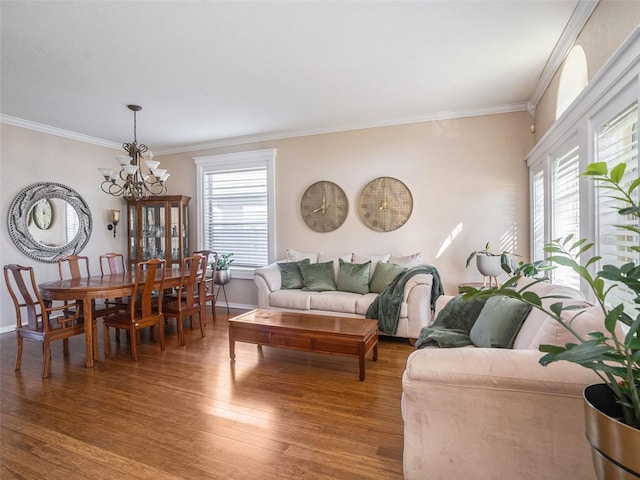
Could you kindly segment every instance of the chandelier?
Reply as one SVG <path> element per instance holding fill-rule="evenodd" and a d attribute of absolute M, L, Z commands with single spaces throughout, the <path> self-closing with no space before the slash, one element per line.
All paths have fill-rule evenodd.
<path fill-rule="evenodd" d="M 128 105 L 127 107 L 134 112 L 134 142 L 123 144 L 123 149 L 129 154 L 116 157 L 122 169 L 118 172 L 111 168 L 97 168 L 104 178 L 101 188 L 104 192 L 114 196 L 121 196 L 129 200 L 141 200 L 153 196 L 163 195 L 167 191 L 165 183 L 170 174 L 164 169 L 158 168 L 160 162 L 153 160 L 153 155 L 146 145 L 137 143 L 136 132 L 136 113 L 143 108 L 137 105 Z M 143 159 L 148 173 L 143 173 L 142 166 Z"/>

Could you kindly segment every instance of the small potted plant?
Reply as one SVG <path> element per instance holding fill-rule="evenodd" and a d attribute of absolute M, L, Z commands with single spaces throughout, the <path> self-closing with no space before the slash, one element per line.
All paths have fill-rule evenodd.
<path fill-rule="evenodd" d="M 510 273 L 516 269 L 516 265 L 513 257 L 518 255 L 505 251 L 498 253 L 491 252 L 488 241 L 483 249 L 471 252 L 467 258 L 466 263 L 467 268 L 473 259 L 476 258 L 476 266 L 478 270 L 485 278 L 485 285 L 488 276 L 490 287 L 493 278 L 497 286 L 499 286 L 497 278 L 504 273 Z"/>
<path fill-rule="evenodd" d="M 231 281 L 231 272 L 229 269 L 230 266 L 234 261 L 233 257 L 235 253 L 227 253 L 225 254 L 215 254 L 214 261 L 210 264 L 213 269 L 215 267 L 214 279 L 214 283 L 218 285 L 225 285 Z"/>

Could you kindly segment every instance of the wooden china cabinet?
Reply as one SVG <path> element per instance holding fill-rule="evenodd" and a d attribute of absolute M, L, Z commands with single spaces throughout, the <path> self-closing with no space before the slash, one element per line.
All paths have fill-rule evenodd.
<path fill-rule="evenodd" d="M 189 254 L 188 239 L 188 205 L 191 197 L 179 195 L 151 197 L 141 201 L 127 200 L 128 250 L 128 270 L 133 270 L 137 262 L 155 258 L 165 259 L 167 268 L 180 267 L 183 258 Z"/>

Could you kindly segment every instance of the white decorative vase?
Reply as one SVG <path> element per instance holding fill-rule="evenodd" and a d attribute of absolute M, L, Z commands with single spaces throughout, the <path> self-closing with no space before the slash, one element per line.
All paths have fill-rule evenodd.
<path fill-rule="evenodd" d="M 476 255 L 476 265 L 478 270 L 483 276 L 488 277 L 498 277 L 505 273 L 501 266 L 501 255 Z"/>

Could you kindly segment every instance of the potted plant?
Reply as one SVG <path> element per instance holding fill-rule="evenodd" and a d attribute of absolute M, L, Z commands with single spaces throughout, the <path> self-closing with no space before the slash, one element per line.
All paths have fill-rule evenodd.
<path fill-rule="evenodd" d="M 491 252 L 488 241 L 483 249 L 471 252 L 467 258 L 466 263 L 467 268 L 473 259 L 476 258 L 476 266 L 479 272 L 485 277 L 482 285 L 486 285 L 487 276 L 489 279 L 489 287 L 494 279 L 496 286 L 499 286 L 498 277 L 504 273 L 509 273 L 515 269 L 516 265 L 513 257 L 518 255 L 505 251 L 498 253 Z"/>
<path fill-rule="evenodd" d="M 600 260 L 600 256 L 594 256 L 581 263 L 579 258 L 592 248 L 593 244 L 583 239 L 575 239 L 571 235 L 563 239 L 558 239 L 545 246 L 545 251 L 550 253 L 549 262 L 572 268 L 590 288 L 604 318 L 604 330 L 591 332 L 587 337 L 580 336 L 572 327 L 571 323 L 579 314 L 570 313 L 571 320 L 563 319 L 562 313 L 576 308 L 563 305 L 561 299 L 547 307 L 543 306 L 542 298 L 527 289 L 541 279 L 518 290 L 513 287 L 523 275 L 524 268 L 501 287 L 482 290 L 464 287 L 465 297 L 470 298 L 503 295 L 519 299 L 547 313 L 576 337 L 576 342 L 563 345 L 541 345 L 540 350 L 547 353 L 539 360 L 542 365 L 562 360 L 572 362 L 593 370 L 602 379 L 603 384 L 589 386 L 584 391 L 585 403 L 586 433 L 591 444 L 595 469 L 600 479 L 619 478 L 640 478 L 640 375 L 640 265 L 631 262 L 621 266 L 604 265 L 594 277 L 587 268 Z M 609 171 L 605 162 L 590 164 L 583 174 L 601 182 L 598 186 L 612 191 L 612 196 L 622 204 L 618 211 L 622 215 L 631 217 L 633 221 L 618 227 L 632 236 L 640 234 L 640 204 L 633 198 L 640 186 L 639 178 L 626 187 L 621 184 L 626 167 L 623 162 Z M 633 307 L 625 309 L 625 303 L 610 305 L 609 293 L 623 287 L 633 295 Z M 640 245 L 630 246 L 632 251 L 640 252 Z"/>
<path fill-rule="evenodd" d="M 215 285 L 225 285 L 231 281 L 231 272 L 229 269 L 230 266 L 234 261 L 233 257 L 235 253 L 218 254 L 216 253 L 214 257 L 214 261 L 210 264 L 213 269 L 215 266 L 214 281 Z"/>

